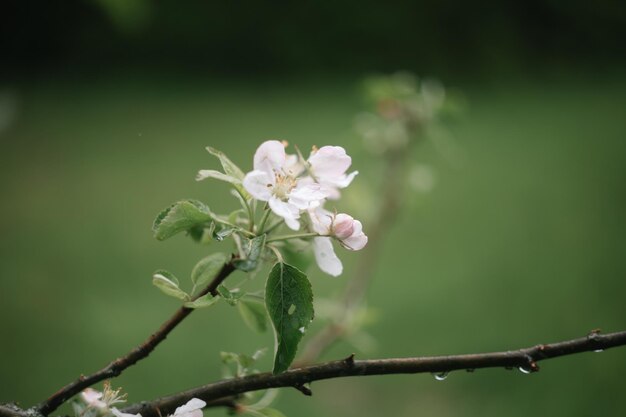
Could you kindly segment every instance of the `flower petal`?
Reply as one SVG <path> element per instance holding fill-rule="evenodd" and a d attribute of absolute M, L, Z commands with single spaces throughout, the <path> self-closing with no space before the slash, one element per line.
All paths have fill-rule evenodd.
<path fill-rule="evenodd" d="M 258 200 L 264 201 L 268 201 L 272 195 L 272 189 L 274 185 L 275 179 L 273 175 L 270 175 L 264 171 L 255 170 L 250 172 L 244 177 L 243 184 L 244 187 L 248 193 Z"/>
<path fill-rule="evenodd" d="M 293 230 L 299 230 L 300 224 L 298 220 L 297 220 L 300 216 L 299 211 L 297 207 L 287 202 L 284 202 L 277 198 L 272 196 L 269 200 L 269 205 L 271 209 L 275 214 L 284 219 L 287 226 Z"/>
<path fill-rule="evenodd" d="M 273 175 L 273 172 L 282 170 L 286 160 L 286 155 L 284 146 L 280 141 L 274 140 L 269 140 L 261 144 L 255 153 L 253 163 L 254 170 L 261 170 Z"/>
<path fill-rule="evenodd" d="M 333 276 L 337 276 L 341 275 L 343 268 L 341 260 L 336 255 L 333 247 L 331 237 L 317 237 L 313 239 L 313 248 L 317 264 L 321 270 Z"/>
<path fill-rule="evenodd" d="M 323 207 L 319 207 L 314 210 L 309 210 L 309 215 L 311 222 L 312 227 L 315 232 L 321 235 L 326 235 L 330 234 L 333 216 L 331 212 L 322 208 Z"/>
<path fill-rule="evenodd" d="M 175 416 L 179 416 L 185 413 L 189 413 L 195 410 L 200 410 L 206 406 L 206 402 L 197 398 L 193 398 L 185 404 L 177 408 L 174 413 Z"/>
<path fill-rule="evenodd" d="M 344 148 L 337 146 L 324 146 L 318 150 L 309 157 L 308 161 L 315 176 L 321 178 L 342 176 L 345 173 L 351 164 L 351 157 L 347 155 Z"/>
<path fill-rule="evenodd" d="M 118 410 L 117 408 L 113 407 L 112 409 L 111 407 L 111 412 L 117 417 L 142 417 L 140 413 L 136 414 L 124 413 Z"/>
<path fill-rule="evenodd" d="M 326 195 L 318 184 L 308 184 L 302 185 L 299 183 L 289 194 L 289 202 L 301 210 L 305 210 L 312 209 L 319 206 L 324 198 L 325 199 Z"/>
<path fill-rule="evenodd" d="M 347 238 L 340 241 L 342 245 L 347 249 L 351 250 L 356 251 L 363 249 L 366 245 L 368 241 L 368 237 L 363 233 L 362 229 L 362 225 L 360 221 L 355 220 L 353 224 L 353 232 L 351 236 Z"/>
<path fill-rule="evenodd" d="M 334 236 L 341 240 L 348 238 L 353 235 L 354 231 L 354 225 L 355 221 L 353 217 L 349 215 L 344 213 L 340 213 L 335 216 L 333 220 L 332 227 L 332 231 Z"/>

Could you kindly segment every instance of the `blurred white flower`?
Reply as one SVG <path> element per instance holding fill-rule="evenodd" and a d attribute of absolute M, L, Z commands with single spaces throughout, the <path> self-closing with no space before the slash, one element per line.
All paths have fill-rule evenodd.
<path fill-rule="evenodd" d="M 97 408 L 106 408 L 109 406 L 102 400 L 103 396 L 103 393 L 91 388 L 88 388 L 81 392 L 80 397 L 85 403 L 88 407 Z"/>
<path fill-rule="evenodd" d="M 297 231 L 300 227 L 299 217 L 302 210 L 312 209 L 320 205 L 326 196 L 320 185 L 313 182 L 298 181 L 297 177 L 299 168 L 297 160 L 292 156 L 287 157 L 283 144 L 275 139 L 261 143 L 254 156 L 254 170 L 248 173 L 243 180 L 244 187 L 255 199 L 262 201 L 267 201 L 271 210 L 277 215 L 283 218 L 288 227 Z"/>
<path fill-rule="evenodd" d="M 175 417 L 203 417 L 203 413 L 202 409 L 206 406 L 206 402 L 197 398 L 193 398 L 185 404 L 181 406 L 176 409 L 173 415 Z"/>

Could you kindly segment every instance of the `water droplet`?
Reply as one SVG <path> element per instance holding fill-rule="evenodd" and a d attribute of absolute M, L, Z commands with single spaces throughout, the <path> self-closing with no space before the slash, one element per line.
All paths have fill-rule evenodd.
<path fill-rule="evenodd" d="M 532 372 L 531 369 L 523 367 L 524 366 L 520 366 L 519 368 L 518 366 L 519 371 L 525 374 L 530 374 Z"/>
<path fill-rule="evenodd" d="M 300 327 L 298 330 L 303 334 L 305 333 L 305 329 L 304 327 Z"/>
<path fill-rule="evenodd" d="M 597 349 L 592 352 L 599 353 L 605 351 L 602 349 Z"/>
<path fill-rule="evenodd" d="M 446 379 L 448 377 L 449 373 L 450 372 L 445 372 L 433 373 L 432 374 L 437 381 L 442 381 Z"/>

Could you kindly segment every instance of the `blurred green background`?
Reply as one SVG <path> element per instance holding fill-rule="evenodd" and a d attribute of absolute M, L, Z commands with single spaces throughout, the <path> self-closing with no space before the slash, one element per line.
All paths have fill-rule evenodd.
<path fill-rule="evenodd" d="M 77 0 L 64 2 L 6 2 L 0 28 L 0 141 L 2 148 L 0 178 L 0 402 L 14 400 L 31 406 L 80 374 L 96 370 L 146 338 L 177 306 L 150 285 L 152 271 L 164 267 L 184 279 L 203 254 L 229 247 L 195 245 L 183 236 L 157 243 L 149 231 L 154 215 L 173 201 L 188 197 L 204 200 L 216 211 L 236 208 L 223 184 L 193 181 L 197 170 L 219 166 L 203 149 L 207 144 L 221 149 L 246 170 L 259 143 L 268 138 L 285 139 L 304 148 L 329 144 L 344 145 L 361 173 L 339 207 L 358 215 L 363 192 L 374 192 L 380 181 L 377 159 L 368 154 L 351 127 L 355 114 L 366 109 L 359 90 L 364 75 L 403 69 L 438 78 L 463 97 L 465 111 L 447 129 L 460 150 L 460 163 L 450 164 L 427 142 L 415 149 L 414 162 L 429 164 L 436 173 L 436 186 L 430 193 L 411 195 L 412 203 L 389 231 L 369 299 L 378 319 L 367 329 L 378 342 L 376 350 L 357 354 L 361 358 L 465 353 L 509 349 L 582 336 L 595 327 L 614 332 L 626 328 L 626 220 L 626 68 L 623 50 L 626 10 L 619 2 L 494 2 L 477 5 L 452 2 L 319 2 L 279 3 Z M 283 390 L 276 406 L 289 416 L 414 416 L 626 415 L 626 349 L 545 361 L 541 372 L 530 375 L 500 369 L 453 373 L 442 383 L 428 375 L 355 378 L 313 383 L 314 398 L 306 398 L 295 390 Z M 128 392 L 133 403 L 219 379 L 221 350 L 248 353 L 273 344 L 272 334 L 252 334 L 228 305 L 193 314 L 149 357 L 114 381 Z M 317 297 L 337 294 L 364 253 L 341 253 L 348 270 L 336 280 L 312 268 L 310 276 Z M 325 358 L 346 357 L 356 347 L 339 343 Z M 208 415 L 225 415 L 225 410 L 211 410 Z M 268 370 L 269 356 L 259 366 Z"/>

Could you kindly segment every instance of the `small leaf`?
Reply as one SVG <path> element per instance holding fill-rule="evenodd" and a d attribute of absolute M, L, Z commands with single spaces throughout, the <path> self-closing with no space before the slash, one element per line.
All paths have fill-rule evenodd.
<path fill-rule="evenodd" d="M 189 230 L 208 222 L 212 219 L 212 215 L 208 207 L 202 203 L 194 200 L 184 200 L 176 203 L 161 212 L 154 221 L 153 228 L 154 236 L 159 240 L 164 240 L 182 231 Z"/>
<path fill-rule="evenodd" d="M 225 174 L 239 181 L 237 184 L 233 184 L 238 191 L 245 197 L 243 198 L 249 199 L 250 196 L 245 189 L 241 183 L 244 178 L 244 174 L 242 170 L 235 164 L 222 152 L 211 147 L 206 147 L 207 151 L 219 159 L 222 166 Z"/>
<path fill-rule="evenodd" d="M 195 287 L 203 287 L 210 282 L 221 269 L 229 260 L 230 256 L 224 253 L 214 253 L 200 260 L 193 269 L 191 275 L 191 279 Z"/>
<path fill-rule="evenodd" d="M 201 181 L 208 178 L 211 178 L 230 183 L 234 185 L 241 185 L 242 181 L 234 177 L 220 172 L 215 170 L 200 170 L 197 175 L 196 178 L 197 181 Z"/>
<path fill-rule="evenodd" d="M 193 301 L 189 301 L 184 304 L 185 307 L 193 309 L 204 308 L 209 307 L 215 304 L 220 300 L 220 296 L 212 296 L 210 293 L 200 297 Z"/>
<path fill-rule="evenodd" d="M 245 272 L 249 272 L 254 270 L 258 265 L 258 261 L 263 250 L 265 245 L 266 235 L 262 235 L 249 240 L 246 250 L 246 254 L 247 254 L 245 259 L 235 260 L 234 264 L 236 268 Z"/>
<path fill-rule="evenodd" d="M 277 263 L 270 272 L 266 285 L 266 292 L 265 304 L 274 328 L 276 344 L 273 373 L 276 374 L 287 370 L 295 357 L 298 345 L 303 336 L 304 332 L 314 316 L 312 287 L 305 274 L 293 266 L 281 263 Z M 293 309 L 292 304 L 295 308 L 290 315 L 289 310 Z"/>
<path fill-rule="evenodd" d="M 219 285 L 217 289 L 218 292 L 226 302 L 232 306 L 236 305 L 241 297 L 246 294 L 238 290 L 234 290 L 232 291 L 223 285 Z"/>
<path fill-rule="evenodd" d="M 222 152 L 216 149 L 211 147 L 206 147 L 207 151 L 219 159 L 226 174 L 235 178 L 241 181 L 244 177 L 243 171 L 235 164 Z"/>
<path fill-rule="evenodd" d="M 163 270 L 158 270 L 153 274 L 153 278 L 152 283 L 165 294 L 182 300 L 189 300 L 189 295 L 179 288 L 179 281 L 174 275 L 167 271 Z"/>
<path fill-rule="evenodd" d="M 237 306 L 240 314 L 245 324 L 251 329 L 260 333 L 267 331 L 267 313 L 264 305 L 260 302 L 246 299 L 241 299 Z"/>

